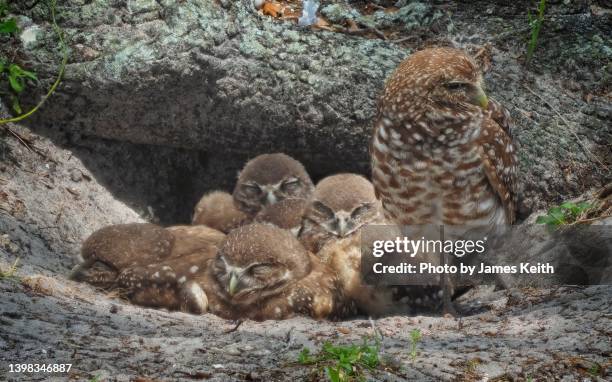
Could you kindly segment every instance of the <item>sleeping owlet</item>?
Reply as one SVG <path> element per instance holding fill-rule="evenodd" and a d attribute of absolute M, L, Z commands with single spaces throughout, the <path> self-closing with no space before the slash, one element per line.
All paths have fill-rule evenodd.
<path fill-rule="evenodd" d="M 70 278 L 77 281 L 86 281 L 93 285 L 105 288 L 113 284 L 118 273 L 123 269 L 140 264 L 146 264 L 158 262 L 170 255 L 175 239 L 172 233 L 157 225 L 146 223 L 132 223 L 107 226 L 92 233 L 85 241 L 82 246 L 81 255 L 83 262 L 75 267 L 71 273 Z"/>
<path fill-rule="evenodd" d="M 225 235 L 219 231 L 203 226 L 179 226 L 164 228 L 148 223 L 134 223 L 108 226 L 93 233 L 83 244 L 81 254 L 83 258 L 83 263 L 75 267 L 71 275 L 72 280 L 85 281 L 96 286 L 107 288 L 115 286 L 117 275 L 122 271 L 131 267 L 145 266 L 159 263 L 167 259 L 176 258 L 193 253 L 197 250 L 208 250 L 211 246 L 215 246 L 224 239 Z"/>
<path fill-rule="evenodd" d="M 314 188 L 310 177 L 301 163 L 287 155 L 280 153 L 273 154 L 262 154 L 249 161 L 240 173 L 233 194 L 234 201 L 237 207 L 248 215 L 254 217 L 264 206 L 274 204 L 286 198 L 307 199 Z"/>
<path fill-rule="evenodd" d="M 222 232 L 227 233 L 231 230 L 239 226 L 247 223 L 250 219 L 246 214 L 237 208 L 233 198 L 229 193 L 221 191 L 214 191 L 204 195 L 195 207 L 192 223 L 194 225 L 204 225 L 218 230 Z"/>
<path fill-rule="evenodd" d="M 121 295 L 127 298 L 132 302 L 139 305 L 158 308 L 165 308 L 169 310 L 180 310 L 191 313 L 200 314 L 206 312 L 208 304 L 206 294 L 195 279 L 201 274 L 205 272 L 210 260 L 214 258 L 221 243 L 225 239 L 225 235 L 221 232 L 205 226 L 174 226 L 166 229 L 175 236 L 175 242 L 169 257 L 161 261 L 126 268 L 119 275 L 114 285 L 119 290 Z"/>
<path fill-rule="evenodd" d="M 335 275 L 313 255 L 307 251 L 290 232 L 268 224 L 254 223 L 236 229 L 229 233 L 203 278 L 197 279 L 208 297 L 208 308 L 210 312 L 228 319 L 249 318 L 255 320 L 284 319 L 297 315 L 305 315 L 317 319 L 342 317 L 349 312 Z"/>
<path fill-rule="evenodd" d="M 339 174 L 325 178 L 318 183 L 306 209 L 299 237 L 306 248 L 315 253 L 329 240 L 346 237 L 353 234 L 366 224 L 382 223 L 382 216 L 380 212 L 380 206 L 375 196 L 374 188 L 370 182 L 362 176 L 354 174 Z"/>
<path fill-rule="evenodd" d="M 292 232 L 296 237 L 301 229 L 302 219 L 308 203 L 307 199 L 286 199 L 275 204 L 264 207 L 255 217 L 255 221 L 258 222 L 272 224 L 280 228 L 288 230 Z"/>
<path fill-rule="evenodd" d="M 317 185 L 307 208 L 303 222 L 300 238 L 318 257 L 336 273 L 346 298 L 357 306 L 359 312 L 373 316 L 378 316 L 406 311 L 394 299 L 392 288 L 376 288 L 363 283 L 361 275 L 361 229 L 368 224 L 384 224 L 375 195 L 373 186 L 365 177 L 355 174 L 339 174 L 322 179 Z"/>

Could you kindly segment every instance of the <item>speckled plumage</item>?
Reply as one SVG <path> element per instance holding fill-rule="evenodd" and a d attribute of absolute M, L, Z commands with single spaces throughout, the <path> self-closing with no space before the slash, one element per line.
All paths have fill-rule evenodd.
<path fill-rule="evenodd" d="M 449 48 L 433 48 L 417 52 L 401 63 L 388 80 L 380 100 L 371 147 L 373 182 L 387 218 L 397 223 L 406 225 L 431 224 L 465 225 L 492 224 L 504 225 L 515 220 L 517 163 L 515 149 L 511 139 L 508 113 L 498 104 L 492 101 L 485 107 L 486 97 L 482 91 L 482 77 L 475 62 L 462 51 Z"/>
<path fill-rule="evenodd" d="M 361 279 L 361 229 L 368 224 L 384 224 L 385 222 L 380 211 L 380 204 L 376 199 L 373 185 L 365 177 L 355 174 L 337 174 L 321 180 L 317 185 L 306 211 L 300 236 L 300 240 L 334 271 L 340 283 L 346 299 L 362 313 L 373 316 L 379 316 L 396 312 L 401 308 L 393 298 L 392 289 L 383 287 L 378 288 L 367 285 Z"/>
<path fill-rule="evenodd" d="M 286 199 L 273 205 L 265 206 L 256 216 L 254 221 L 258 222 L 271 224 L 283 229 L 291 231 L 295 235 L 297 236 L 300 230 L 304 214 L 308 204 L 307 199 Z"/>
<path fill-rule="evenodd" d="M 135 304 L 152 307 L 165 308 L 169 310 L 180 310 L 197 314 L 207 312 L 208 302 L 206 294 L 196 279 L 205 273 L 210 261 L 216 254 L 221 243 L 226 238 L 223 233 L 205 226 L 174 226 L 166 229 L 174 236 L 175 240 L 170 256 L 161 261 L 126 268 L 119 275 L 114 285 L 122 294 Z"/>
<path fill-rule="evenodd" d="M 381 222 L 380 206 L 376 198 L 373 185 L 365 178 L 356 174 L 338 174 L 323 179 L 318 183 L 306 209 L 301 230 L 299 237 L 306 248 L 315 253 L 319 251 L 326 242 L 333 239 L 350 236 L 356 232 L 364 225 L 370 223 Z"/>
<path fill-rule="evenodd" d="M 308 252 L 290 232 L 267 224 L 255 223 L 238 228 L 230 233 L 206 273 L 199 281 L 208 296 L 209 311 L 227 319 L 249 318 L 255 320 L 284 319 L 297 315 L 306 315 L 317 319 L 342 317 L 348 313 L 338 281 L 334 274 L 313 255 Z"/>
<path fill-rule="evenodd" d="M 240 173 L 233 194 L 234 202 L 238 208 L 249 216 L 254 217 L 264 206 L 274 204 L 287 198 L 306 199 L 310 196 L 314 187 L 310 177 L 301 163 L 285 154 L 279 153 L 259 155 L 248 162 Z"/>
<path fill-rule="evenodd" d="M 93 285 L 106 288 L 112 286 L 119 272 L 127 267 L 158 262 L 170 256 L 175 239 L 172 233 L 157 225 L 145 223 L 132 223 L 107 226 L 92 233 L 82 245 L 81 254 L 83 262 L 75 267 L 70 277 L 78 281 L 85 281 Z"/>
<path fill-rule="evenodd" d="M 250 217 L 242 211 L 238 209 L 232 197 L 229 193 L 221 191 L 214 191 L 204 195 L 195 207 L 192 222 L 193 225 L 204 225 L 218 230 L 222 232 L 226 233 L 239 226 L 250 222 Z"/>
<path fill-rule="evenodd" d="M 511 136 L 509 113 L 500 104 L 488 100 L 482 88 L 482 76 L 475 61 L 461 50 L 449 48 L 431 48 L 415 53 L 401 63 L 388 80 L 378 105 L 378 114 L 371 143 L 372 176 L 377 195 L 381 200 L 385 217 L 399 225 L 433 225 L 474 226 L 479 225 L 492 226 L 494 230 L 514 222 L 517 194 L 517 164 L 516 151 Z M 451 312 L 455 310 L 450 303 L 452 284 L 448 275 L 442 278 L 444 310 Z"/>

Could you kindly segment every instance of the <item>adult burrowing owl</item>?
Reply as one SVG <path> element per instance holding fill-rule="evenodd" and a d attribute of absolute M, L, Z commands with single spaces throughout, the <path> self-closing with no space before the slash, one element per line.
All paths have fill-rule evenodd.
<path fill-rule="evenodd" d="M 290 232 L 267 224 L 254 223 L 236 229 L 230 232 L 203 278 L 197 279 L 208 297 L 208 307 L 210 312 L 229 319 L 248 318 L 256 320 L 283 319 L 298 315 L 306 315 L 318 319 L 340 317 L 348 313 L 338 281 L 334 274 L 313 255 L 307 251 Z"/>
<path fill-rule="evenodd" d="M 83 262 L 75 267 L 70 276 L 73 280 L 85 281 L 100 287 L 108 287 L 113 284 L 118 273 L 123 269 L 140 264 L 148 264 L 158 262 L 170 255 L 175 239 L 171 232 L 153 224 L 143 223 L 134 223 L 108 226 L 94 232 L 82 245 L 81 254 Z"/>
<path fill-rule="evenodd" d="M 205 293 L 195 279 L 206 271 L 209 261 L 214 258 L 222 241 L 225 239 L 225 235 L 219 231 L 203 226 L 174 226 L 166 229 L 176 238 L 171 253 L 167 258 L 157 262 L 128 267 L 121 272 L 113 285 L 121 294 L 136 304 L 151 307 L 160 307 L 172 310 L 180 310 L 197 314 L 205 312 L 208 304 Z"/>
<path fill-rule="evenodd" d="M 434 224 L 465 225 L 510 224 L 515 220 L 516 190 L 516 156 L 510 133 L 508 113 L 498 104 L 488 100 L 483 90 L 481 73 L 475 62 L 464 51 L 448 48 L 434 48 L 417 52 L 401 63 L 388 80 L 379 103 L 378 112 L 371 148 L 373 182 L 387 218 L 401 225 Z"/>
<path fill-rule="evenodd" d="M 240 173 L 233 194 L 234 201 L 238 208 L 250 216 L 254 216 L 264 206 L 273 204 L 287 198 L 307 199 L 314 187 L 308 174 L 300 162 L 282 153 L 260 155 L 249 161 Z"/>
<path fill-rule="evenodd" d="M 448 48 L 434 48 L 417 52 L 401 63 L 388 80 L 378 106 L 378 114 L 371 145 L 372 175 L 377 195 L 382 202 L 385 215 L 389 220 L 401 225 L 490 225 L 501 226 L 510 224 L 515 220 L 517 159 L 510 134 L 509 115 L 501 105 L 488 100 L 483 90 L 482 76 L 476 63 L 464 51 Z M 454 310 L 450 304 L 450 280 L 445 275 L 442 279 L 444 291 L 444 308 L 448 311 Z"/>
<path fill-rule="evenodd" d="M 303 218 L 308 202 L 306 199 L 286 199 L 275 204 L 264 207 L 255 217 L 255 221 L 259 222 L 272 224 L 280 228 L 288 230 L 292 232 L 296 236 L 298 235 L 301 228 Z"/>
<path fill-rule="evenodd" d="M 196 206 L 194 212 L 192 223 L 194 225 L 204 225 L 218 230 L 222 232 L 227 233 L 231 230 L 250 221 L 250 219 L 245 213 L 238 209 L 232 197 L 229 193 L 220 191 L 213 191 L 203 196 Z"/>
<path fill-rule="evenodd" d="M 358 231 L 363 225 L 381 221 L 380 206 L 376 198 L 373 185 L 364 177 L 354 174 L 338 174 L 323 179 L 317 185 L 305 213 L 302 227 L 299 237 L 305 247 L 315 253 L 329 240 L 346 237 Z"/>

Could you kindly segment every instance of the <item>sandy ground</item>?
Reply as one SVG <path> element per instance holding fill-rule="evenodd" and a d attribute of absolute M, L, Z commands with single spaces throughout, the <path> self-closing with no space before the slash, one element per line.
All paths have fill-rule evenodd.
<path fill-rule="evenodd" d="M 247 321 L 230 333 L 235 324 L 210 315 L 198 316 L 139 308 L 82 284 L 67 280 L 66 275 L 74 264 L 80 241 L 95 229 L 107 224 L 142 220 L 139 216 L 111 195 L 70 152 L 22 128 L 14 127 L 30 140 L 31 145 L 38 153 L 28 150 L 11 138 L 4 141 L 0 183 L 0 266 L 5 270 L 19 257 L 17 278 L 0 280 L 0 380 L 91 380 L 98 375 L 102 381 L 249 380 L 271 381 L 298 380 L 319 380 L 323 374 L 314 366 L 302 366 L 295 361 L 304 345 L 316 352 L 325 340 L 338 344 L 360 343 L 363 337 L 374 335 L 374 328 L 383 335 L 381 354 L 386 366 L 367 376 L 373 380 L 561 380 L 609 380 L 612 375 L 610 359 L 612 348 L 612 286 L 547 290 L 521 290 L 493 291 L 482 287 L 461 297 L 460 307 L 469 314 L 459 319 L 439 316 L 389 317 L 372 322 L 365 318 L 342 322 L 319 322 L 306 318 L 258 323 Z M 10 374 L 9 363 L 72 363 L 72 370 L 66 374 Z M 410 330 L 417 328 L 423 334 L 414 360 L 410 355 Z"/>

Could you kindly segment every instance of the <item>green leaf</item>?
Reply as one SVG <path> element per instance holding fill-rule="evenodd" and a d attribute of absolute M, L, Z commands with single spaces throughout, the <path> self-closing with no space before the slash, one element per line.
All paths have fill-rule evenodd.
<path fill-rule="evenodd" d="M 557 224 L 567 224 L 566 220 L 564 210 L 563 208 L 559 206 L 560 207 L 554 207 L 550 209 L 548 215 L 557 221 Z"/>
<path fill-rule="evenodd" d="M 410 334 L 413 342 L 417 342 L 420 341 L 421 337 L 421 331 L 418 329 L 413 329 Z"/>
<path fill-rule="evenodd" d="M 21 93 L 24 89 L 24 84 L 22 79 L 11 74 L 10 73 L 8 78 L 11 88 L 17 93 Z"/>
<path fill-rule="evenodd" d="M 562 204 L 559 206 L 563 209 L 568 210 L 571 214 L 575 215 L 579 213 L 580 209 L 579 208 L 576 204 L 570 202 L 566 202 Z"/>
<path fill-rule="evenodd" d="M 21 75 L 22 77 L 26 77 L 32 80 L 36 81 L 37 79 L 37 77 L 35 73 L 30 71 L 22 70 Z"/>
<path fill-rule="evenodd" d="M 25 70 L 18 65 L 16 64 L 12 64 L 9 66 L 9 70 L 10 74 L 15 76 L 16 77 L 25 77 L 29 78 L 33 80 L 37 80 L 37 77 L 35 73 L 28 71 Z"/>
<path fill-rule="evenodd" d="M 300 353 L 298 357 L 298 362 L 301 364 L 308 364 L 312 362 L 312 360 L 310 356 L 310 351 L 308 348 L 304 347 Z"/>
<path fill-rule="evenodd" d="M 15 95 L 11 95 L 11 101 L 13 110 L 19 115 L 23 113 L 21 106 L 18 99 Z"/>
<path fill-rule="evenodd" d="M 8 19 L 8 20 L 1 22 L 0 23 L 0 33 L 9 34 L 16 33 L 18 30 L 17 25 L 15 19 Z"/>
<path fill-rule="evenodd" d="M 593 205 L 587 202 L 579 202 L 577 206 L 580 210 L 580 212 L 583 212 L 594 207 Z"/>
<path fill-rule="evenodd" d="M 325 367 L 325 372 L 331 382 L 341 382 L 340 375 L 340 370 L 336 368 L 329 367 Z"/>
<path fill-rule="evenodd" d="M 551 216 L 545 215 L 540 215 L 542 216 L 538 216 L 536 220 L 536 224 L 554 225 L 555 220 L 550 217 Z"/>

